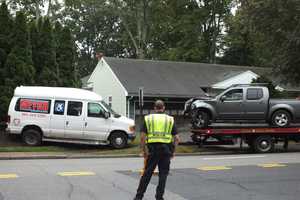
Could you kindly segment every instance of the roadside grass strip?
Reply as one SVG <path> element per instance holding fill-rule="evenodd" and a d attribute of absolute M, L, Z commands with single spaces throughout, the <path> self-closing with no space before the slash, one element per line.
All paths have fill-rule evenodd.
<path fill-rule="evenodd" d="M 18 175 L 16 174 L 0 174 L 0 179 L 9 179 L 18 178 Z"/>
<path fill-rule="evenodd" d="M 273 168 L 282 167 L 286 167 L 286 165 L 285 164 L 273 163 L 267 163 L 265 164 L 261 164 L 257 165 L 260 167 L 267 168 Z"/>
<path fill-rule="evenodd" d="M 204 167 L 197 168 L 200 170 L 203 171 L 211 171 L 226 170 L 231 170 L 232 168 L 225 166 L 206 166 Z"/>
<path fill-rule="evenodd" d="M 59 172 L 58 175 L 61 176 L 92 176 L 96 174 L 93 172 L 92 172 L 76 171 L 78 172 L 73 171 L 75 172 Z"/>

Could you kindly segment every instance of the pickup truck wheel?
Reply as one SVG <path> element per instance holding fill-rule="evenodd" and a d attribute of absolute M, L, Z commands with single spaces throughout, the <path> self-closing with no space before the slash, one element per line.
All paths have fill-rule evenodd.
<path fill-rule="evenodd" d="M 36 146 L 41 145 L 42 141 L 42 137 L 40 132 L 36 130 L 32 129 L 27 129 L 29 130 L 24 131 L 22 135 L 22 139 L 25 144 L 31 146 Z"/>
<path fill-rule="evenodd" d="M 291 116 L 290 115 L 287 111 L 283 110 L 278 110 L 280 111 L 276 111 L 272 116 L 272 125 L 279 127 L 285 127 L 289 126 L 291 120 Z"/>
<path fill-rule="evenodd" d="M 206 128 L 208 126 L 209 122 L 209 116 L 207 112 L 199 110 L 198 110 L 194 111 L 194 112 L 192 116 L 192 124 L 193 128 L 197 129 L 202 128 Z"/>
<path fill-rule="evenodd" d="M 255 152 L 260 153 L 266 153 L 273 152 L 274 148 L 274 142 L 271 136 L 259 136 L 255 138 L 253 142 L 253 147 Z"/>
<path fill-rule="evenodd" d="M 118 149 L 119 149 L 123 148 L 127 146 L 128 140 L 127 135 L 126 137 L 125 133 L 119 132 L 113 132 L 110 136 L 109 140 L 112 147 Z"/>

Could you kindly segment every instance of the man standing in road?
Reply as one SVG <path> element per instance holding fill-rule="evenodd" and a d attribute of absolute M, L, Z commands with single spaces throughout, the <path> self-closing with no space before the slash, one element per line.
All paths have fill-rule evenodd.
<path fill-rule="evenodd" d="M 144 194 L 151 179 L 153 173 L 157 165 L 159 170 L 159 182 L 157 187 L 155 196 L 156 200 L 163 200 L 166 182 L 169 171 L 170 165 L 170 161 L 174 154 L 176 145 L 179 143 L 179 139 L 173 117 L 170 116 L 164 113 L 165 109 L 164 101 L 157 100 L 154 105 L 155 114 L 152 114 L 145 116 L 143 125 L 141 131 L 141 143 L 142 153 L 146 161 L 144 172 L 140 180 L 136 195 L 134 200 L 142 200 Z"/>

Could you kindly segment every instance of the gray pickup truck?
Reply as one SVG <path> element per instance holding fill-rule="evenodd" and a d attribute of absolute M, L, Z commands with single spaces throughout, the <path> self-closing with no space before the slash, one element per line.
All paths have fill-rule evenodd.
<path fill-rule="evenodd" d="M 296 99 L 269 99 L 269 91 L 267 87 L 259 86 L 252 86 L 238 85 L 231 87 L 215 97 L 211 98 L 207 97 L 192 98 L 185 103 L 185 108 L 184 113 L 190 115 L 193 128 L 205 128 L 211 123 L 228 121 L 233 122 L 241 122 L 245 121 L 250 122 L 261 122 L 263 121 L 277 127 L 288 127 L 291 122 L 295 122 L 300 120 L 300 101 Z"/>

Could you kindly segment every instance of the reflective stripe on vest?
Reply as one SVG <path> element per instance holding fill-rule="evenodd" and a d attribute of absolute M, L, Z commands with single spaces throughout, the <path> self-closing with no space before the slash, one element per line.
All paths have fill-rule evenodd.
<path fill-rule="evenodd" d="M 171 134 L 174 122 L 174 118 L 165 114 L 151 114 L 146 116 L 145 117 L 145 121 L 148 134 L 147 135 L 147 143 L 171 143 L 172 141 L 172 134 Z"/>

